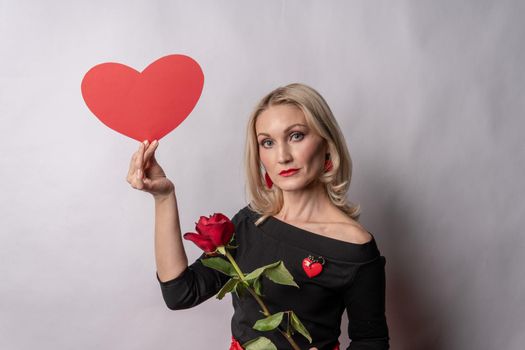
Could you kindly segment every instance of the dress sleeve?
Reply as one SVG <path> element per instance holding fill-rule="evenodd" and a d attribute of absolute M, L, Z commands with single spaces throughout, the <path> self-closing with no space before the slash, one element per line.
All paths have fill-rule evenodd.
<path fill-rule="evenodd" d="M 380 256 L 371 262 L 361 265 L 356 272 L 352 282 L 345 292 L 344 299 L 348 316 L 348 332 L 351 342 L 347 350 L 380 350 L 389 349 L 389 336 L 385 313 L 385 265 L 386 261 L 383 256 Z"/>
<path fill-rule="evenodd" d="M 157 271 L 156 277 L 160 285 L 163 298 L 168 308 L 172 310 L 188 309 L 198 305 L 217 294 L 224 284 L 228 281 L 230 277 L 214 269 L 208 267 L 202 264 L 201 259 L 208 256 L 203 253 L 177 277 L 168 281 L 161 281 Z M 231 219 L 236 229 L 233 244 L 236 244 L 237 229 L 241 214 L 238 213 Z M 236 249 L 231 249 L 230 252 L 234 258 Z M 219 257 L 226 259 L 224 256 Z"/>

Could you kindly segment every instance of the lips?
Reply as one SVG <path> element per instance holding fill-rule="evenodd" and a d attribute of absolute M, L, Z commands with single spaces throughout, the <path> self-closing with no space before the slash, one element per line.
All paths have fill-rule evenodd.
<path fill-rule="evenodd" d="M 300 169 L 296 169 L 290 168 L 292 169 L 287 169 L 282 171 L 278 174 L 283 175 L 284 175 L 284 176 L 292 174 L 298 171 Z"/>

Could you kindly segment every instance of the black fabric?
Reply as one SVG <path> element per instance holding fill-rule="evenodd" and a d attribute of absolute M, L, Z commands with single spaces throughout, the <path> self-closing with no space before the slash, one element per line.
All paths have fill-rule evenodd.
<path fill-rule="evenodd" d="M 260 216 L 246 205 L 232 219 L 236 229 L 235 238 L 239 247 L 231 252 L 243 272 L 248 273 L 259 267 L 282 260 L 300 288 L 276 284 L 263 277 L 262 282 L 263 299 L 271 313 L 293 309 L 314 339 L 311 344 L 298 332 L 293 337 L 302 350 L 315 346 L 320 350 L 332 350 L 339 339 L 342 313 L 346 310 L 349 318 L 348 333 L 352 341 L 347 350 L 381 350 L 389 348 L 389 336 L 385 313 L 385 258 L 381 256 L 373 236 L 371 241 L 363 244 L 355 244 L 323 236 L 304 230 L 272 217 L 258 226 L 253 223 Z M 204 266 L 199 259 L 207 257 L 203 254 L 177 278 L 163 282 L 157 276 L 166 305 L 174 310 L 191 308 L 214 296 L 230 277 Z M 240 297 L 231 293 L 234 312 L 231 323 L 232 334 L 241 344 L 262 335 L 272 340 L 278 349 L 290 349 L 290 345 L 278 331 L 260 332 L 253 329 L 253 324 L 262 317 L 259 306 L 252 296 Z M 302 268 L 302 261 L 309 255 L 322 256 L 325 261 L 322 273 L 310 279 Z"/>

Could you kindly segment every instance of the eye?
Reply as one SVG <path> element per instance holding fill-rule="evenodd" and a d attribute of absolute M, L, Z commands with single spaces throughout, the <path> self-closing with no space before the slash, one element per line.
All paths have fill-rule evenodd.
<path fill-rule="evenodd" d="M 266 144 L 268 143 L 266 142 L 271 142 L 271 140 L 267 139 L 265 139 L 261 141 L 260 144 L 262 146 L 266 148 L 267 148 Z"/>
<path fill-rule="evenodd" d="M 304 133 L 300 132 L 294 132 L 290 134 L 290 138 L 295 141 L 299 141 L 303 139 L 304 137 Z M 262 147 L 267 148 L 268 148 L 272 146 L 272 141 L 269 139 L 264 139 L 259 143 Z"/>
<path fill-rule="evenodd" d="M 291 137 L 293 140 L 294 136 L 300 136 L 297 138 L 294 139 L 296 140 L 302 140 L 304 136 L 305 135 L 301 132 L 296 132 L 292 133 Z"/>

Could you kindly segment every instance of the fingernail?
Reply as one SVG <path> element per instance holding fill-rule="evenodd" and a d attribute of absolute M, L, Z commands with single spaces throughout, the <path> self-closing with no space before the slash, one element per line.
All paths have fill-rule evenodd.
<path fill-rule="evenodd" d="M 145 140 L 144 142 L 143 140 L 144 145 L 147 145 L 148 141 L 149 140 Z"/>

